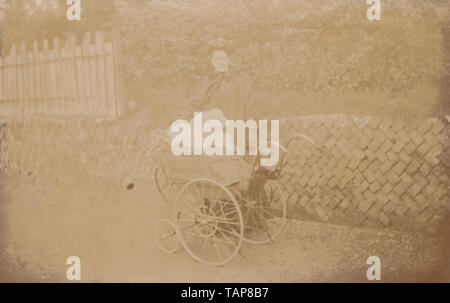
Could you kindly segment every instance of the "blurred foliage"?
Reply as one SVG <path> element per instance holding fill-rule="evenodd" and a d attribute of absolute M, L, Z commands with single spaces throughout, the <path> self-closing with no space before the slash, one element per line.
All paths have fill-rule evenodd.
<path fill-rule="evenodd" d="M 82 1 L 82 17 L 81 21 L 68 21 L 66 17 L 66 12 L 69 6 L 66 4 L 66 0 L 5 0 L 5 12 L 4 17 L 1 23 L 1 28 L 3 47 L 2 53 L 6 55 L 13 44 L 17 44 L 23 41 L 30 47 L 35 40 L 41 46 L 44 39 L 51 41 L 58 36 L 63 38 L 74 32 L 80 38 L 85 31 L 107 30 L 111 30 L 115 19 L 113 2 L 109 0 Z"/>
<path fill-rule="evenodd" d="M 122 56 L 121 67 L 127 96 L 143 102 L 154 89 L 176 90 L 181 87 L 191 88 L 196 80 L 211 75 L 209 40 L 222 37 L 232 41 L 232 70 L 251 77 L 259 91 L 283 92 L 294 91 L 297 97 L 304 93 L 345 94 L 382 94 L 393 97 L 407 96 L 421 88 L 432 91 L 443 86 L 442 78 L 448 77 L 449 50 L 445 46 L 443 28 L 448 25 L 449 2 L 445 0 L 382 0 L 382 21 L 369 22 L 366 17 L 367 4 L 362 0 L 176 0 L 107 0 L 83 1 L 82 22 L 70 22 L 65 19 L 65 0 L 55 0 L 60 3 L 57 8 L 51 9 L 34 5 L 32 14 L 23 15 L 24 4 L 33 0 L 7 0 L 10 6 L 2 26 L 4 30 L 4 44 L 8 47 L 19 40 L 40 40 L 71 32 L 81 35 L 84 31 L 108 30 L 114 27 L 119 30 Z M 431 102 L 423 99 L 422 103 Z"/>
<path fill-rule="evenodd" d="M 162 79 L 176 80 L 196 76 L 202 76 L 210 72 L 207 40 L 223 37 L 233 41 L 233 68 L 248 73 L 260 87 L 286 89 L 294 88 L 306 91 L 361 91 L 378 90 L 398 94 L 424 84 L 435 85 L 443 71 L 442 59 L 444 52 L 441 31 L 442 23 L 446 16 L 441 16 L 437 5 L 423 1 L 383 1 L 383 22 L 369 22 L 364 15 L 368 7 L 364 1 L 234 0 L 212 1 L 137 1 L 135 5 L 128 5 L 120 9 L 124 56 L 126 60 L 126 77 L 137 82 L 146 80 L 148 85 Z"/>

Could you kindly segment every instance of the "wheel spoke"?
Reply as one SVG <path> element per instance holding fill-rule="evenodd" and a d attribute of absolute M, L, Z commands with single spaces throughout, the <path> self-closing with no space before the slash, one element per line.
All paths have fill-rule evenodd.
<path fill-rule="evenodd" d="M 222 220 L 215 218 L 217 219 L 213 219 L 214 221 L 214 222 L 226 224 L 228 225 L 232 225 L 239 226 L 240 224 L 233 221 Z"/>
<path fill-rule="evenodd" d="M 190 202 L 187 198 L 181 197 L 181 199 L 188 203 L 195 212 L 200 214 L 199 207 L 196 206 L 198 205 L 196 205 L 194 200 L 193 202 L 195 203 Z"/>
<path fill-rule="evenodd" d="M 206 246 L 207 239 L 206 237 L 202 243 L 202 255 Z"/>
<path fill-rule="evenodd" d="M 194 187 L 194 188 L 198 197 L 199 201 L 201 201 L 205 199 L 204 196 L 203 194 L 203 196 L 201 195 L 200 194 L 197 187 L 195 183 L 191 185 Z"/>
<path fill-rule="evenodd" d="M 230 200 L 227 201 L 215 199 L 210 201 L 213 201 L 215 203 L 219 203 L 227 205 L 234 205 L 232 201 Z"/>
<path fill-rule="evenodd" d="M 205 197 L 205 187 L 204 189 L 205 185 L 204 187 L 204 181 L 201 181 L 202 187 L 202 197 Z"/>
<path fill-rule="evenodd" d="M 194 197 L 189 189 L 187 189 L 187 190 L 189 194 L 187 195 L 191 200 L 193 203 L 192 205 L 195 207 L 197 207 L 198 203 L 199 202 L 201 201 L 196 201 Z"/>
<path fill-rule="evenodd" d="M 244 227 L 249 228 L 255 230 L 259 230 L 263 231 L 265 230 L 257 226 L 253 225 L 247 225 Z"/>
<path fill-rule="evenodd" d="M 220 246 L 219 242 L 216 238 L 212 239 L 214 240 L 214 245 L 216 252 L 217 250 L 217 255 L 219 259 L 221 259 L 221 255 L 222 255 L 220 250 L 219 247 Z"/>
<path fill-rule="evenodd" d="M 227 236 L 226 235 L 221 229 L 218 229 L 218 230 L 223 236 L 223 237 L 227 239 L 231 245 L 235 246 L 235 245 L 231 239 Z"/>
<path fill-rule="evenodd" d="M 179 225 L 189 225 L 189 221 L 194 224 L 195 228 L 189 230 L 181 231 L 179 226 L 177 229 L 181 243 L 188 253 L 195 259 L 203 263 L 214 265 L 219 265 L 224 264 L 237 254 L 242 242 L 243 226 L 242 213 L 233 194 L 225 187 L 216 181 L 207 179 L 196 179 L 183 186 L 178 196 L 177 209 L 181 212 L 176 219 Z"/>
<path fill-rule="evenodd" d="M 262 208 L 261 211 L 263 211 L 269 214 L 273 217 L 278 217 L 276 216 L 272 213 L 266 209 Z M 278 210 L 280 210 L 279 208 Z"/>
<path fill-rule="evenodd" d="M 195 215 L 190 212 L 189 212 L 186 210 L 182 209 L 178 209 L 179 214 L 180 213 L 183 213 L 190 216 L 190 217 L 195 218 Z"/>
<path fill-rule="evenodd" d="M 230 232 L 229 230 L 224 229 L 220 227 L 217 227 L 217 229 L 224 232 L 234 236 L 236 237 L 240 236 L 238 234 Z"/>
<path fill-rule="evenodd" d="M 214 238 L 216 242 L 217 245 L 223 248 L 224 248 L 224 251 L 225 249 L 228 255 L 230 252 L 229 248 L 226 248 L 228 247 L 224 245 L 229 243 L 228 242 L 224 242 L 224 241 L 217 239 L 219 238 Z M 225 243 L 226 244 L 221 244 L 221 243 Z"/>
<path fill-rule="evenodd" d="M 214 203 L 219 205 L 220 209 L 212 215 L 216 216 L 219 214 L 217 213 L 221 211 L 223 216 L 225 217 L 234 213 L 237 213 L 237 211 L 233 204 L 231 203 L 227 203 L 223 201 L 218 200 L 214 201 Z M 233 211 L 226 213 L 224 212 L 224 208 L 228 206 L 233 206 Z M 227 205 L 222 205 L 225 204 Z"/>

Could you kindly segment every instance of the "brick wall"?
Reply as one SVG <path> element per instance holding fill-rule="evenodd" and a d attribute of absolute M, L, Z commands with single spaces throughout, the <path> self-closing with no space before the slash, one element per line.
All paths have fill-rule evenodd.
<path fill-rule="evenodd" d="M 448 188 L 449 180 L 449 125 L 448 121 L 429 120 L 412 123 L 384 120 L 376 118 L 339 115 L 291 117 L 280 121 L 282 143 L 286 143 L 293 134 L 300 133 L 307 134 L 315 140 L 314 146 L 305 140 L 292 140 L 289 145 L 288 164 L 280 178 L 285 189 L 289 205 L 289 216 L 296 218 L 304 218 L 326 222 L 360 226 L 391 227 L 402 229 L 427 229 L 439 225 L 449 217 L 450 205 Z M 7 173 L 17 173 L 34 178 L 49 179 L 61 182 L 70 182 L 70 176 L 88 174 L 101 180 L 108 179 L 120 185 L 127 179 L 150 187 L 152 180 L 152 151 L 155 141 L 155 133 L 146 121 L 129 123 L 88 120 L 50 120 L 30 119 L 26 120 L 10 120 L 0 125 L 0 168 Z"/>
<path fill-rule="evenodd" d="M 419 229 L 436 226 L 449 216 L 450 202 L 448 189 L 450 160 L 448 150 L 450 129 L 448 121 L 430 120 L 411 123 L 406 123 L 401 120 L 392 121 L 376 118 L 339 115 L 288 118 L 280 122 L 286 139 L 296 133 L 305 133 L 315 140 L 314 146 L 305 140 L 292 140 L 288 147 L 290 151 L 287 167 L 284 171 L 281 180 L 286 189 L 291 213 L 308 216 L 319 221 L 376 227 L 393 226 L 405 229 Z"/>

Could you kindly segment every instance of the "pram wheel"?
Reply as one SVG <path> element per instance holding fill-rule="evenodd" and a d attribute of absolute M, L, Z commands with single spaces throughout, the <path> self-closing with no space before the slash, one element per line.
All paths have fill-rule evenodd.
<path fill-rule="evenodd" d="M 244 228 L 242 213 L 234 195 L 224 186 L 218 182 L 207 178 L 200 178 L 188 182 L 181 190 L 177 198 L 176 207 L 176 223 L 177 231 L 181 244 L 194 259 L 202 263 L 212 265 L 222 265 L 230 261 L 238 252 L 241 246 Z"/>
<path fill-rule="evenodd" d="M 179 241 L 174 223 L 168 220 L 159 220 L 154 227 L 154 235 L 157 242 L 158 248 L 167 253 L 174 253 L 178 249 L 179 245 Z"/>
<path fill-rule="evenodd" d="M 154 171 L 154 178 L 156 187 L 160 194 L 167 203 L 172 204 L 173 204 L 173 199 L 171 196 L 171 194 L 173 190 L 173 185 L 169 178 L 168 177 L 164 169 L 160 167 L 156 167 Z"/>

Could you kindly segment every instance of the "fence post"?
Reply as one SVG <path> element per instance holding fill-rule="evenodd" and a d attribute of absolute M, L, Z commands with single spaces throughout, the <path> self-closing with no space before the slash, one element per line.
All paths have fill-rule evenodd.
<path fill-rule="evenodd" d="M 116 93 L 115 91 L 116 99 L 116 117 L 121 116 L 124 112 L 125 107 L 124 100 L 122 93 L 122 80 L 120 70 L 122 62 L 121 54 L 120 41 L 119 33 L 115 28 L 112 33 L 113 47 L 114 70 L 115 78 L 115 85 Z"/>
<path fill-rule="evenodd" d="M 91 104 L 94 115 L 98 115 L 98 93 L 97 74 L 96 57 L 95 46 L 91 44 L 90 46 L 89 44 L 89 56 L 90 74 L 91 88 L 92 100 Z"/>
<path fill-rule="evenodd" d="M 74 57 L 73 52 L 74 54 L 73 48 L 74 50 L 75 36 L 71 36 L 66 38 L 64 47 L 65 57 L 65 64 L 66 84 L 68 103 L 66 114 L 73 115 L 77 115 L 79 111 L 79 108 L 77 108 L 76 97 L 76 86 L 74 72 Z"/>
<path fill-rule="evenodd" d="M 86 97 L 85 100 L 85 105 L 86 111 L 90 116 L 93 112 L 92 107 L 92 99 L 91 88 L 92 82 L 91 84 L 90 80 L 89 49 L 91 37 L 90 32 L 86 32 L 83 37 L 82 52 L 82 64 L 84 84 L 85 84 L 84 89 L 84 93 Z"/>
<path fill-rule="evenodd" d="M 8 72 L 9 74 L 8 65 L 8 60 L 9 62 L 8 56 L 5 56 L 3 60 L 3 90 L 4 92 L 3 97 L 5 101 L 5 116 L 9 117 L 10 116 L 9 95 L 9 90 L 8 83 L 9 79 Z"/>
<path fill-rule="evenodd" d="M 18 58 L 19 58 L 18 62 L 19 80 L 19 115 L 24 117 L 25 113 L 25 103 L 26 97 L 28 94 L 27 89 L 26 68 L 27 68 L 26 51 L 25 44 L 22 42 L 20 45 L 20 52 Z"/>
<path fill-rule="evenodd" d="M 20 44 L 16 54 L 15 55 L 15 61 L 16 81 L 16 116 L 20 117 L 22 114 L 22 107 L 21 105 L 22 101 L 22 93 L 23 89 L 22 74 L 21 70 L 22 68 L 22 62 L 20 52 Z"/>
<path fill-rule="evenodd" d="M 42 50 L 40 50 L 39 53 L 40 78 L 41 98 L 38 103 L 40 110 L 42 116 L 45 116 L 45 94 L 46 96 L 45 87 L 45 63 L 44 54 Z"/>
<path fill-rule="evenodd" d="M 0 106 L 1 114 L 14 117 L 21 116 L 45 115 L 55 116 L 81 114 L 91 116 L 114 118 L 122 114 L 124 107 L 121 91 L 118 69 L 119 57 L 117 33 L 106 36 L 104 32 L 95 32 L 95 38 L 91 40 L 91 32 L 84 33 L 82 44 L 77 46 L 74 34 L 67 38 L 63 47 L 58 37 L 53 39 L 52 48 L 49 48 L 49 40 L 43 40 L 42 48 L 39 49 L 37 40 L 33 42 L 32 51 L 27 51 L 26 45 L 22 42 L 17 50 L 16 45 L 12 45 L 8 55 L 0 59 Z"/>
<path fill-rule="evenodd" d="M 62 86 L 63 78 L 62 79 L 63 75 L 61 60 L 62 60 L 61 56 L 61 52 L 59 38 L 55 37 L 53 41 L 54 60 L 55 64 L 56 83 L 56 100 L 55 111 L 58 116 L 62 116 L 63 114 L 62 108 L 63 88 L 63 84 Z"/>
<path fill-rule="evenodd" d="M 108 106 L 106 98 L 105 75 L 104 49 L 104 36 L 103 32 L 96 32 L 95 38 L 96 60 L 98 80 L 97 85 L 98 83 L 98 105 L 99 113 L 103 116 L 108 116 Z"/>
<path fill-rule="evenodd" d="M 3 66 L 3 62 L 1 56 L 0 57 L 0 117 L 4 116 L 6 113 L 4 96 L 3 75 L 3 70 L 4 70 Z"/>
<path fill-rule="evenodd" d="M 28 68 L 28 64 L 26 46 L 24 42 L 22 42 L 20 46 L 21 69 L 22 88 L 21 97 L 21 101 L 20 108 L 21 106 L 22 115 L 27 115 L 26 110 L 27 110 L 26 105 L 28 101 L 29 95 L 29 87 Z"/>
<path fill-rule="evenodd" d="M 6 117 L 7 115 L 7 110 L 6 91 L 4 82 L 5 80 L 5 69 L 4 64 L 5 64 L 4 60 L 3 60 L 0 55 L 0 117 Z"/>
<path fill-rule="evenodd" d="M 50 101 L 51 110 L 52 115 L 57 115 L 58 113 L 57 107 L 58 103 L 57 92 L 57 81 L 56 72 L 55 57 L 55 53 L 54 46 L 53 44 L 53 49 L 49 51 L 49 67 L 50 93 L 51 96 Z"/>
<path fill-rule="evenodd" d="M 6 104 L 5 109 L 6 107 L 6 114 L 8 117 L 11 116 L 11 100 L 9 88 L 10 77 L 9 56 L 6 56 L 4 59 L 4 92 L 5 92 L 4 96 Z"/>
<path fill-rule="evenodd" d="M 69 95 L 68 95 L 67 74 L 67 67 L 66 60 L 67 58 L 66 51 L 65 47 L 61 46 L 60 52 L 61 54 L 61 85 L 62 91 L 61 96 L 62 94 L 61 101 L 61 111 L 62 115 L 66 115 L 67 112 L 69 112 L 69 105 L 70 105 L 68 101 Z"/>
<path fill-rule="evenodd" d="M 35 111 L 37 115 L 42 115 L 42 109 L 41 105 L 42 99 L 41 72 L 41 55 L 38 49 L 38 45 L 36 40 L 33 43 L 33 54 L 35 66 L 35 88 L 36 96 L 34 105 L 35 107 Z"/>
<path fill-rule="evenodd" d="M 43 47 L 43 53 L 42 51 L 43 57 L 43 88 L 44 86 L 43 93 L 44 91 L 43 98 L 44 96 L 43 104 L 44 114 L 48 116 L 51 112 L 50 105 L 50 97 L 51 93 L 50 86 L 49 66 L 49 53 L 48 40 L 44 40 Z"/>
<path fill-rule="evenodd" d="M 16 47 L 14 44 L 11 48 L 10 55 L 10 87 L 12 103 L 12 116 L 16 117 L 18 113 L 18 92 L 17 94 L 18 84 L 17 86 L 18 81 L 17 64 Z"/>
<path fill-rule="evenodd" d="M 77 103 L 80 108 L 80 113 L 85 116 L 88 112 L 86 109 L 86 102 L 85 83 L 84 85 L 85 79 L 83 75 L 83 67 L 81 53 L 81 47 L 79 46 L 75 46 L 75 62 L 76 72 L 77 82 L 78 98 Z"/>
<path fill-rule="evenodd" d="M 29 95 L 29 99 L 26 105 L 28 109 L 28 113 L 32 116 L 36 114 L 35 109 L 35 97 L 36 99 L 35 92 L 35 66 L 33 58 L 33 54 L 32 52 L 28 52 L 28 64 L 29 68 L 28 72 L 29 82 L 29 90 L 30 88 Z"/>
<path fill-rule="evenodd" d="M 10 94 L 12 104 L 11 105 L 11 114 L 12 116 L 16 116 L 17 110 L 17 91 L 16 93 L 17 85 L 14 84 L 17 83 L 16 68 L 16 46 L 12 45 L 10 52 L 9 62 L 10 62 L 9 84 L 9 90 L 11 94 L 11 96 Z"/>
<path fill-rule="evenodd" d="M 69 41 L 69 47 L 68 51 L 69 55 L 69 60 L 70 76 L 71 86 L 70 84 L 72 95 L 72 103 L 74 104 L 75 112 L 79 116 L 82 112 L 82 108 L 80 102 L 80 97 L 79 99 L 80 94 L 78 88 L 77 80 L 75 54 L 76 38 L 75 34 L 74 34 L 70 36 Z"/>
<path fill-rule="evenodd" d="M 105 54 L 106 76 L 107 99 L 108 105 L 108 117 L 112 118 L 116 117 L 116 97 L 115 76 L 115 72 L 113 58 L 113 47 L 112 42 L 106 42 L 105 45 Z"/>

